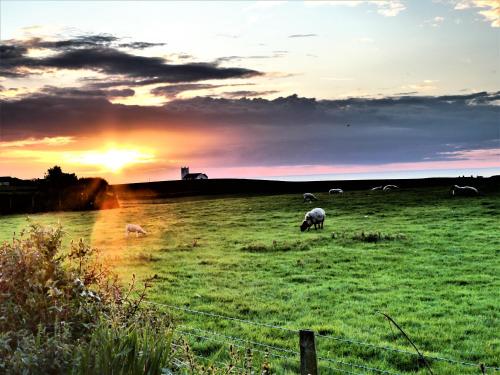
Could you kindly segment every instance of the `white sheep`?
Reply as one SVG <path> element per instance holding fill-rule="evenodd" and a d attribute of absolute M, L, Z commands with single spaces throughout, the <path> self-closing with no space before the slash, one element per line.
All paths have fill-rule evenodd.
<path fill-rule="evenodd" d="M 309 193 L 304 193 L 303 196 L 303 202 L 308 202 L 315 201 L 319 200 L 313 195 L 315 194 Z"/>
<path fill-rule="evenodd" d="M 329 192 L 330 196 L 332 194 L 343 194 L 343 190 L 339 188 L 332 188 L 334 189 L 330 189 Z"/>
<path fill-rule="evenodd" d="M 387 185 L 385 186 L 384 186 L 382 190 L 386 192 L 389 191 L 396 189 L 399 189 L 399 187 L 395 185 Z"/>
<path fill-rule="evenodd" d="M 461 186 L 455 185 L 451 187 L 450 191 L 450 195 L 453 196 L 475 196 L 479 195 L 479 192 L 477 188 L 470 186 Z"/>
<path fill-rule="evenodd" d="M 372 188 L 371 187 L 371 191 L 373 191 L 382 190 L 383 188 L 383 186 L 377 186 Z"/>
<path fill-rule="evenodd" d="M 315 208 L 305 214 L 305 218 L 300 227 L 300 229 L 302 232 L 309 229 L 313 224 L 316 230 L 319 225 L 320 229 L 323 229 L 323 225 L 326 215 L 325 211 L 321 208 Z"/>
<path fill-rule="evenodd" d="M 147 233 L 140 225 L 134 224 L 130 224 L 130 223 L 125 225 L 125 233 L 128 238 L 129 233 L 134 232 L 136 233 L 136 237 L 138 237 L 140 233 L 146 235 Z"/>

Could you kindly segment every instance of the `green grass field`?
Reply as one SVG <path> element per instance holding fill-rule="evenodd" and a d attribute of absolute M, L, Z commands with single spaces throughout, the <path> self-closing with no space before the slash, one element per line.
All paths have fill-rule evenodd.
<path fill-rule="evenodd" d="M 67 232 L 66 241 L 82 237 L 98 248 L 127 283 L 135 273 L 140 281 L 154 276 L 149 300 L 294 329 L 311 329 L 323 335 L 345 338 L 412 351 L 411 345 L 377 311 L 387 313 L 398 322 L 425 354 L 500 367 L 500 193 L 474 198 L 449 198 L 446 188 L 389 192 L 350 192 L 338 197 L 319 192 L 319 202 L 307 204 L 297 195 L 184 199 L 149 202 L 123 202 L 120 209 L 95 212 L 53 213 L 30 215 L 37 222 L 54 224 L 60 221 Z M 230 339 L 191 329 L 200 329 L 298 351 L 298 334 L 195 314 L 171 310 L 183 326 L 181 330 L 213 338 L 208 340 L 187 336 L 197 354 L 221 361 L 226 358 L 227 346 L 214 339 L 226 342 Z M 399 373 L 428 373 L 424 366 L 413 356 L 322 337 L 317 337 L 318 356 Z M 314 207 L 323 207 L 327 213 L 324 230 L 301 233 L 299 227 L 305 212 Z M 26 224 L 26 214 L 0 217 L 0 240 L 8 240 Z M 434 374 L 481 374 L 479 367 L 458 366 L 439 361 L 430 361 Z M 298 373 L 298 361 L 271 356 L 270 361 L 276 373 Z M 377 373 L 365 369 L 320 361 L 321 374 L 338 373 L 332 366 L 353 373 Z M 148 231 L 148 236 L 124 238 L 124 224 L 139 223 Z M 380 234 L 382 241 L 369 242 L 369 234 Z"/>

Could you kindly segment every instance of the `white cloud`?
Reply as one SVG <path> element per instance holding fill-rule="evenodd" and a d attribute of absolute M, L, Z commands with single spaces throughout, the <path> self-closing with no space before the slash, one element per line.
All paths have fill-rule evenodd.
<path fill-rule="evenodd" d="M 365 4 L 375 5 L 377 8 L 377 13 L 383 16 L 388 17 L 392 17 L 398 15 L 402 11 L 406 9 L 405 5 L 403 4 L 401 0 L 373 0 L 361 1 L 363 0 L 355 1 L 350 0 L 342 1 L 308 1 L 306 0 L 305 3 L 308 6 L 320 6 L 324 5 L 339 6 L 356 7 Z"/>
<path fill-rule="evenodd" d="M 444 22 L 445 18 L 440 16 L 437 16 L 433 18 L 428 20 L 425 20 L 421 26 L 428 25 L 432 26 L 433 27 L 438 27 Z"/>
<path fill-rule="evenodd" d="M 478 13 L 483 16 L 484 20 L 490 23 L 492 27 L 500 27 L 500 0 L 461 0 L 457 2 L 456 1 L 454 9 L 457 10 L 462 10 L 474 8 L 479 8 Z"/>
<path fill-rule="evenodd" d="M 378 13 L 386 17 L 391 17 L 396 16 L 402 11 L 406 9 L 406 8 L 402 2 L 398 0 L 393 0 L 395 1 L 377 1 L 371 2 L 375 4 L 376 4 L 378 8 L 377 13 Z"/>

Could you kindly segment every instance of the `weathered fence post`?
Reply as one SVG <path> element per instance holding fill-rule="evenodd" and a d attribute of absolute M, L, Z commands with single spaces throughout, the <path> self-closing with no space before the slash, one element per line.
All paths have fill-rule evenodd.
<path fill-rule="evenodd" d="M 318 375 L 317 361 L 314 332 L 310 330 L 299 330 L 300 348 L 300 375 Z"/>

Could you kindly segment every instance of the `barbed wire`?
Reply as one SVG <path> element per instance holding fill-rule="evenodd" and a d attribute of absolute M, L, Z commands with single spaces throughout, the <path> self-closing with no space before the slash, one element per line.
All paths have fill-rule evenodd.
<path fill-rule="evenodd" d="M 212 363 L 217 364 L 221 366 L 226 366 L 230 365 L 230 364 L 219 361 L 213 360 L 209 358 L 199 355 L 195 354 L 191 352 L 191 354 L 192 356 L 203 360 L 208 361 Z M 182 349 L 184 347 L 181 345 L 172 343 L 171 345 L 174 347 L 177 347 Z M 243 367 L 234 365 L 232 366 L 241 370 L 245 370 Z M 183 362 L 185 365 L 189 365 L 187 363 Z"/>
<path fill-rule="evenodd" d="M 211 335 L 223 337 L 230 340 L 248 343 L 254 345 L 264 347 L 270 349 L 284 352 L 296 355 L 300 355 L 300 352 L 275 346 L 241 338 L 222 334 L 212 331 L 189 327 L 190 326 L 180 325 L 177 327 L 182 327 L 199 332 L 205 333 Z"/>
<path fill-rule="evenodd" d="M 290 329 L 285 327 L 262 323 L 255 322 L 248 320 L 238 318 L 230 317 L 218 314 L 195 310 L 168 304 L 164 304 L 151 301 L 144 301 L 145 303 L 149 303 L 155 305 L 164 306 L 169 307 L 174 309 L 188 312 L 198 314 L 219 318 L 229 320 L 236 321 L 247 324 L 256 326 L 260 326 L 270 328 L 296 333 L 300 332 L 294 329 Z"/>
<path fill-rule="evenodd" d="M 391 347 L 383 346 L 361 341 L 357 340 L 339 337 L 331 336 L 327 335 L 315 334 L 315 336 L 334 340 L 356 345 L 360 345 L 388 351 L 390 351 L 413 356 L 420 358 L 422 357 L 417 353 L 401 349 Z M 447 362 L 452 364 L 473 367 L 479 367 L 481 364 L 457 360 L 443 357 L 427 355 L 422 355 L 426 359 Z M 500 367 L 488 366 L 484 365 L 484 369 L 491 369 L 496 371 L 500 370 Z"/>
<path fill-rule="evenodd" d="M 280 330 L 293 333 L 299 333 L 299 330 L 265 323 L 256 322 L 249 320 L 231 317 L 219 314 L 206 312 L 173 305 L 164 303 L 160 303 L 152 301 L 142 301 L 154 305 L 168 307 L 177 310 L 184 311 L 190 313 L 204 315 L 227 320 L 236 321 L 245 324 Z M 389 351 L 421 358 L 419 354 L 407 350 L 374 344 L 354 339 L 319 334 L 315 332 L 315 336 L 328 339 L 344 342 L 349 344 L 365 346 L 381 350 Z M 425 355 L 423 357 L 430 360 L 437 361 L 446 362 L 451 364 L 472 367 L 479 367 L 481 364 L 463 361 L 444 357 Z M 484 365 L 485 369 L 500 371 L 500 367 Z"/>
<path fill-rule="evenodd" d="M 194 337 L 213 341 L 224 344 L 229 344 L 243 349 L 247 349 L 247 347 L 242 345 L 234 344 L 234 343 L 216 339 L 212 337 L 208 337 L 199 335 L 196 335 L 192 333 L 183 331 L 175 331 L 178 333 Z M 297 361 L 298 358 L 296 358 L 289 356 L 281 354 L 277 354 L 272 352 L 255 349 L 252 350 L 252 351 L 271 356 L 284 359 L 289 360 Z"/>
<path fill-rule="evenodd" d="M 351 363 L 343 361 L 322 357 L 316 357 L 320 360 L 351 367 L 370 371 L 388 375 L 400 375 L 400 374 L 388 371 Z M 231 344 L 237 347 L 246 348 L 245 346 L 238 345 L 231 342 L 215 339 L 209 337 L 198 335 L 193 334 L 189 332 L 181 331 L 176 332 L 199 338 L 210 340 L 227 344 Z M 271 346 L 265 344 L 261 344 L 268 348 L 280 350 L 283 350 L 288 353 L 292 354 L 296 356 L 300 355 L 300 353 L 295 351 L 290 350 Z M 264 353 L 272 356 L 279 357 L 283 358 L 283 356 L 270 352 L 266 352 L 253 348 L 252 350 L 257 352 Z M 234 337 L 223 335 L 220 336 L 230 339 L 235 339 Z M 292 357 L 284 356 L 289 359 L 292 359 Z M 245 340 L 241 340 L 245 342 L 250 342 Z M 187 327 L 188 329 L 191 327 Z"/>

